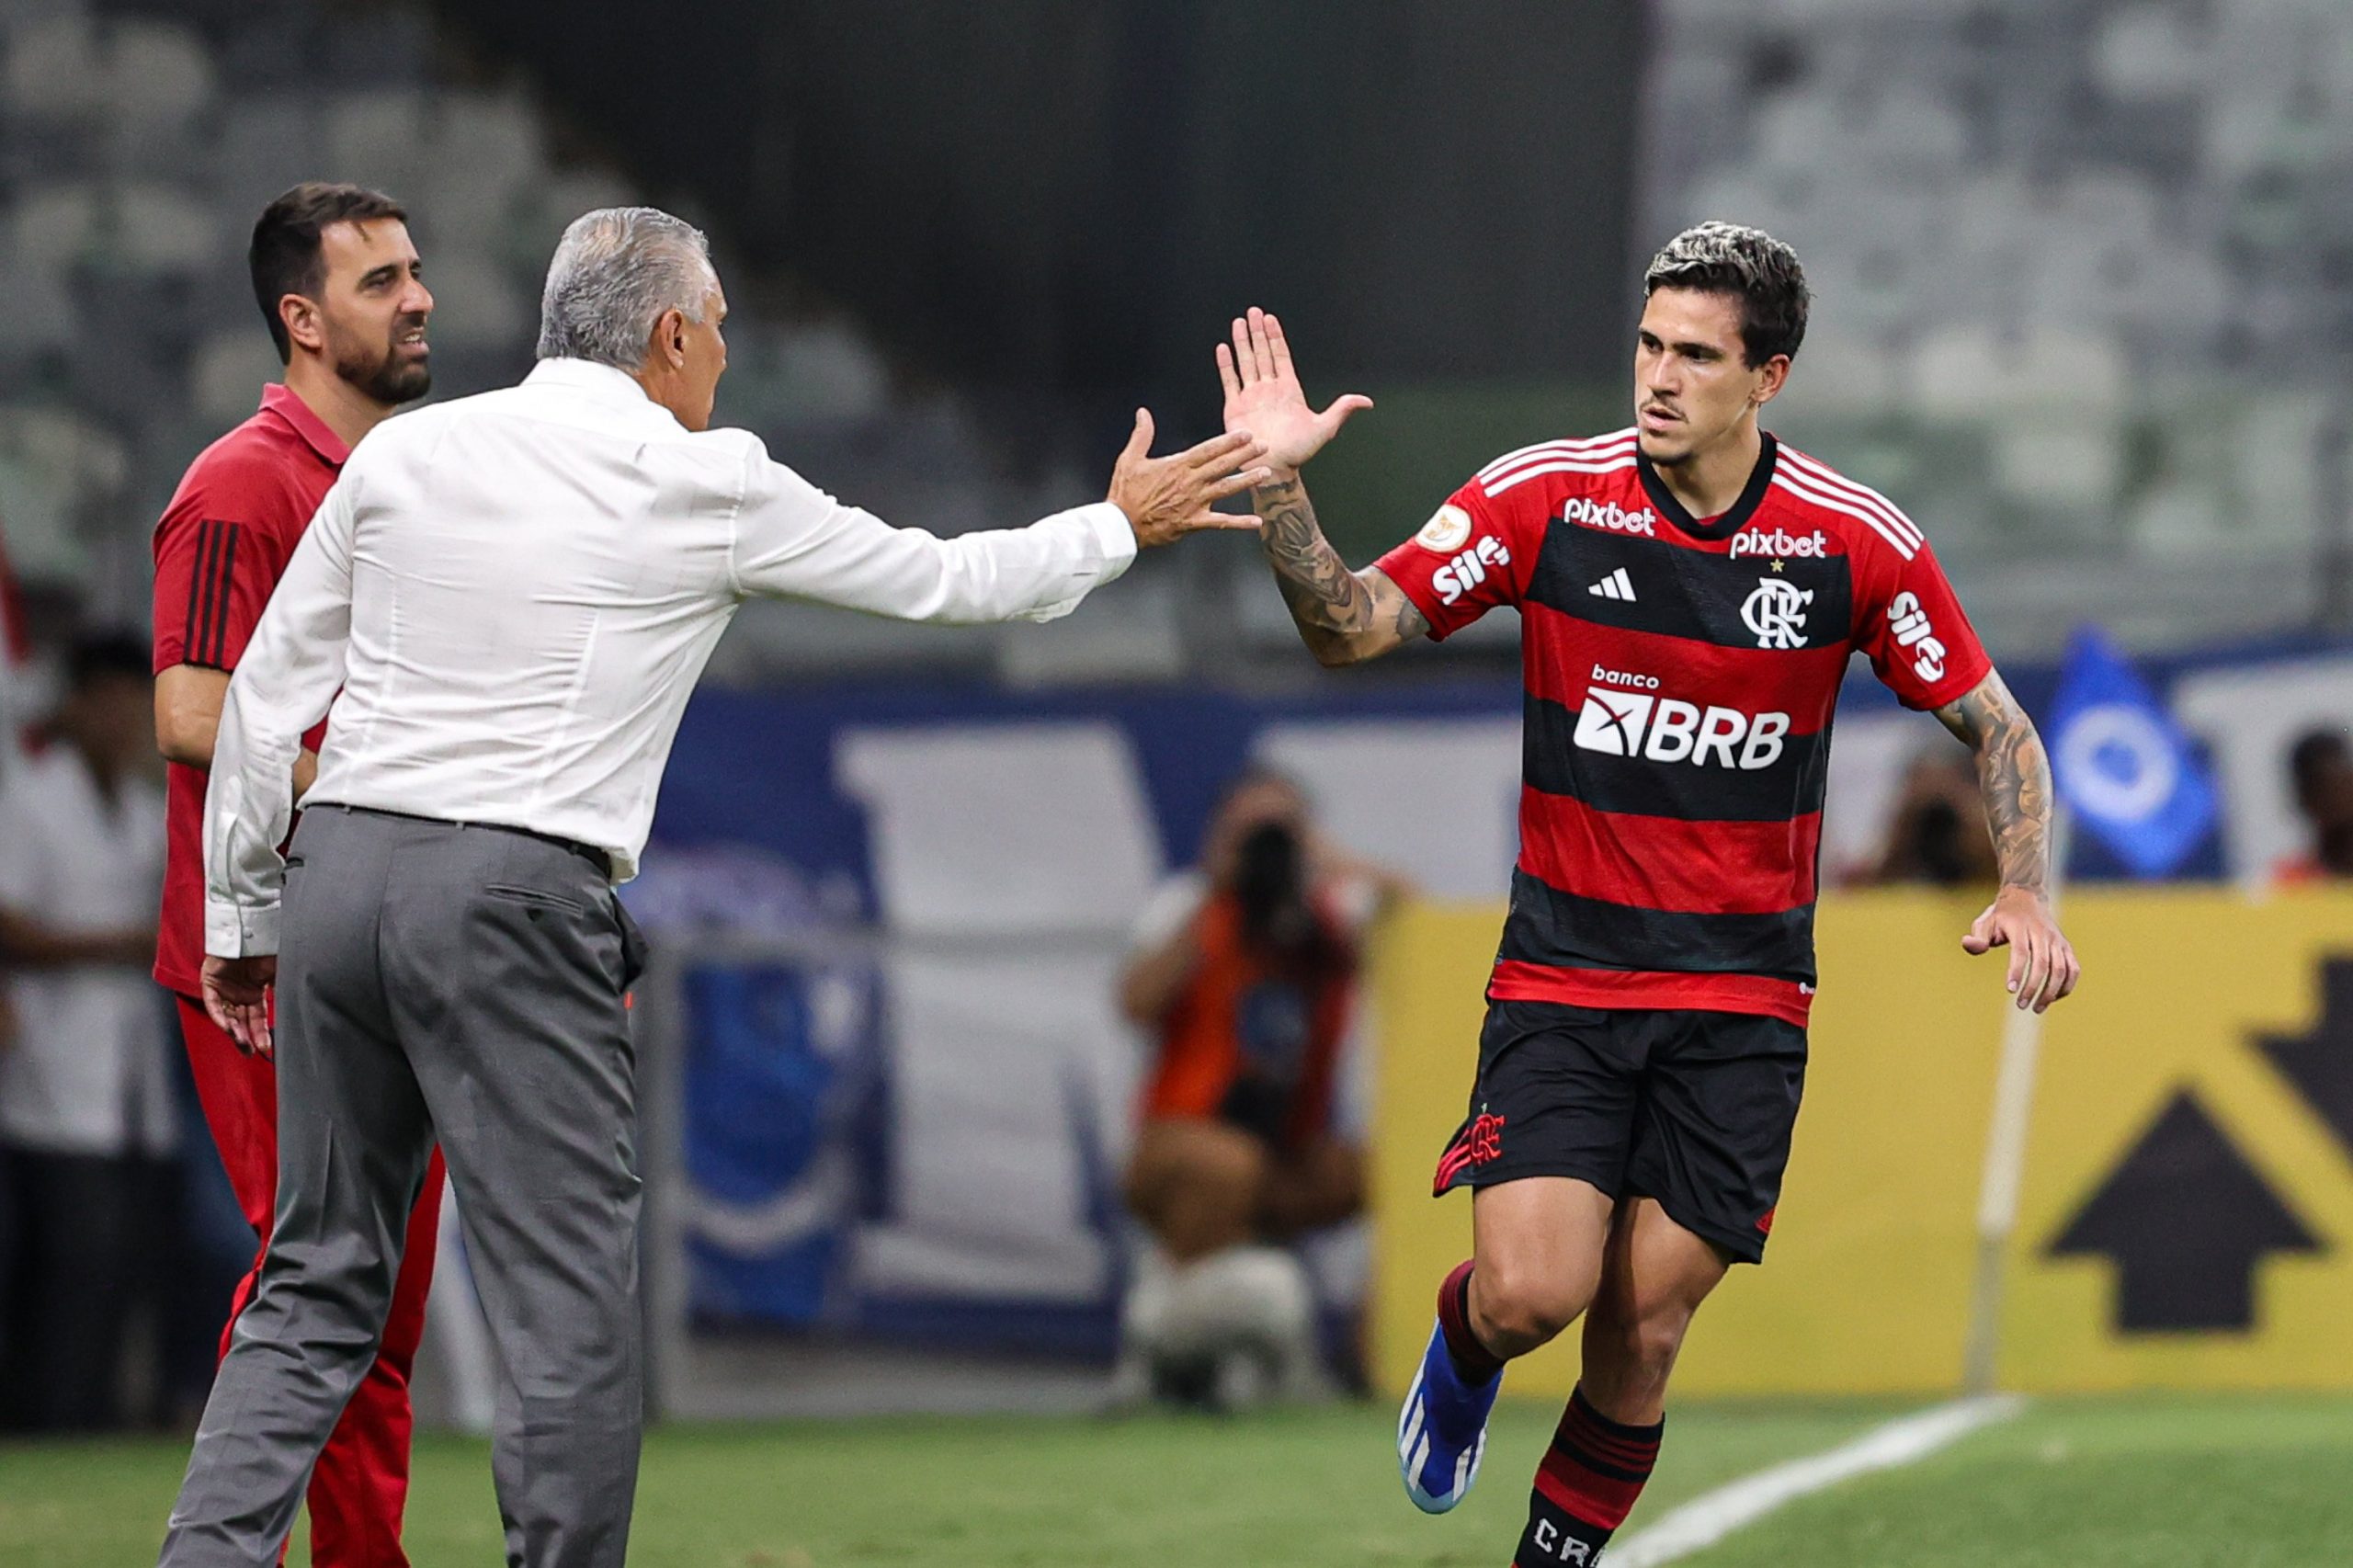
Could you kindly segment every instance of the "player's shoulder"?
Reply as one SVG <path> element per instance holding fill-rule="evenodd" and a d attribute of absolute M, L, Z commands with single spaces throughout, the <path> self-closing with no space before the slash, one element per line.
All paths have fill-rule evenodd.
<path fill-rule="evenodd" d="M 1548 495 L 1564 491 L 1589 488 L 1613 475 L 1631 474 L 1636 467 L 1636 431 L 1631 426 L 1607 435 L 1549 440 L 1526 446 L 1501 455 L 1480 469 L 1466 487 L 1492 502 L 1520 490 Z"/>
<path fill-rule="evenodd" d="M 1826 463 L 1784 442 L 1777 446 L 1771 485 L 1773 495 L 1809 527 L 1829 533 L 1843 542 L 1848 554 L 1892 551 L 1902 560 L 1911 560 L 1926 547 L 1925 534 L 1897 505 L 1875 489 L 1851 479 Z"/>

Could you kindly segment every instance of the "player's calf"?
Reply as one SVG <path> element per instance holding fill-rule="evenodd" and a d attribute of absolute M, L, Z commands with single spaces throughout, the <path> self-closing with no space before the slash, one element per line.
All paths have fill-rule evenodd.
<path fill-rule="evenodd" d="M 1529 1519 L 1513 1562 L 1520 1568 L 1537 1568 L 1538 1564 L 1586 1564 L 1595 1562 L 1635 1504 L 1655 1464 L 1664 1421 L 1641 1426 L 1615 1421 L 1597 1409 L 1581 1387 L 1574 1392 L 1537 1473 L 1532 1489 Z"/>

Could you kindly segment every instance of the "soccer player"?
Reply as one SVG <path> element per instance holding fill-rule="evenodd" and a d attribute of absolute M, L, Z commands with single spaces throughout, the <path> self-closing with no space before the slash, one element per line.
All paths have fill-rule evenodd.
<path fill-rule="evenodd" d="M 1473 1187 L 1473 1255 L 1441 1284 L 1436 1326 L 1400 1417 L 1399 1455 L 1409 1496 L 1429 1513 L 1453 1508 L 1473 1483 L 1503 1368 L 1584 1317 L 1581 1380 L 1535 1478 L 1517 1565 L 1595 1562 L 1652 1473 L 1669 1375 L 1693 1312 L 1733 1263 L 1759 1261 L 1771 1228 L 1802 1085 L 1815 971 L 1811 932 L 1826 745 L 1842 673 L 1856 650 L 1909 706 L 1931 710 L 1973 750 L 2003 885 L 1961 940 L 1972 954 L 2006 945 L 2016 1005 L 2040 1010 L 2074 989 L 2079 968 L 2047 902 L 2051 786 L 2042 745 L 1979 643 L 1920 532 L 1894 505 L 1759 430 L 1759 411 L 1785 384 L 1805 327 L 1810 294 L 1790 248 L 1755 230 L 1711 222 L 1677 235 L 1649 266 L 1634 356 L 1635 426 L 1594 439 L 1545 441 L 1497 458 L 1460 488 L 1414 539 L 1352 574 L 1324 537 L 1297 472 L 1368 399 L 1345 396 L 1319 414 L 1305 401 L 1279 322 L 1254 308 L 1218 351 L 1228 426 L 1265 443 L 1275 480 L 1253 494 L 1266 551 L 1303 640 L 1326 666 L 1373 659 L 1418 636 L 1440 641 L 1501 604 L 1521 611 L 1526 697 L 1521 843 L 1466 1119 L 1438 1163 L 1435 1188 Z"/>
<path fill-rule="evenodd" d="M 204 939 L 203 809 L 218 722 L 231 674 L 316 507 L 361 437 L 430 385 L 426 328 L 433 305 L 402 208 L 388 196 L 352 186 L 311 183 L 291 187 L 265 210 L 254 229 L 248 260 L 256 299 L 286 370 L 283 381 L 265 387 L 258 413 L 207 448 L 188 469 L 155 530 L 154 648 L 156 730 L 168 767 L 168 847 L 155 979 L 173 993 L 203 1111 L 243 1210 L 263 1244 L 235 1295 L 222 1354 L 254 1290 L 272 1223 L 278 1168 L 276 1081 L 270 1060 L 244 1052 L 209 1017 L 199 997 Z M 314 1562 L 325 1568 L 384 1568 L 406 1563 L 399 1540 L 408 1481 L 412 1417 L 408 1380 L 423 1328 L 443 1177 L 437 1156 L 415 1203 L 395 1293 L 375 1364 L 347 1406 L 309 1485 Z M 322 732 L 312 733 L 294 771 L 298 794 L 312 784 Z"/>

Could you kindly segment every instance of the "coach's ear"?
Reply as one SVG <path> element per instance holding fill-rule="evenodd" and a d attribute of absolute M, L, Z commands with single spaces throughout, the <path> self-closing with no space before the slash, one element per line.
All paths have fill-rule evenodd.
<path fill-rule="evenodd" d="M 1749 397 L 1753 407 L 1760 407 L 1773 399 L 1785 386 L 1791 366 L 1791 358 L 1786 354 L 1778 354 L 1768 359 L 1763 366 L 1757 368 L 1758 382 Z"/>

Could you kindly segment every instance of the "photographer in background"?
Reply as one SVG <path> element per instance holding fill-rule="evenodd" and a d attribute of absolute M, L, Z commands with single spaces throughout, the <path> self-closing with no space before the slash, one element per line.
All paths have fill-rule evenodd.
<path fill-rule="evenodd" d="M 1340 1113 L 1344 1056 L 1355 1013 L 1359 931 L 1402 888 L 1393 875 L 1347 858 L 1314 834 L 1302 791 L 1281 775 L 1253 768 L 1230 785 L 1205 835 L 1201 866 L 1170 880 L 1144 910 L 1119 989 L 1122 1012 L 1154 1043 L 1135 1147 L 1124 1184 L 1129 1207 L 1157 1245 L 1142 1262 L 1127 1306 L 1121 1392 L 1191 1395 L 1231 1407 L 1271 1392 L 1302 1396 L 1320 1387 L 1311 1286 L 1289 1243 L 1360 1213 L 1364 1197 L 1361 1139 Z"/>
<path fill-rule="evenodd" d="M 1946 756 L 1942 749 L 1915 757 L 1905 777 L 1878 862 L 1859 881 L 1867 885 L 1918 884 L 1950 888 L 1994 885 L 1999 881 L 1999 869 L 1985 824 L 1973 766 L 1966 755 Z"/>

